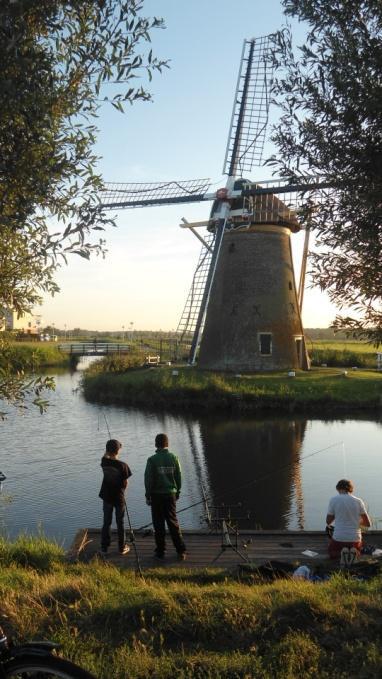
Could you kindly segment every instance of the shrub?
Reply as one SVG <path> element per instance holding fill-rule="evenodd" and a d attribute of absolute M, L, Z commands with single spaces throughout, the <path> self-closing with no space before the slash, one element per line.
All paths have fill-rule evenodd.
<path fill-rule="evenodd" d="M 344 349 L 336 349 L 314 348 L 310 355 L 313 366 L 319 366 L 325 364 L 329 367 L 349 367 L 372 368 L 376 367 L 376 362 L 374 354 L 370 352 L 365 352 L 351 351 Z"/>
<path fill-rule="evenodd" d="M 132 352 L 130 353 L 121 355 L 115 354 L 103 357 L 102 359 L 91 364 L 87 370 L 87 372 L 95 374 L 100 373 L 118 372 L 123 373 L 132 368 L 136 368 L 141 367 L 144 363 L 145 357 L 143 353 L 137 352 Z"/>

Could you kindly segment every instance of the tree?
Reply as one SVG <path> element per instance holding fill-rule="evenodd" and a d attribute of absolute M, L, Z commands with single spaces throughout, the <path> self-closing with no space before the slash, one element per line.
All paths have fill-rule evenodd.
<path fill-rule="evenodd" d="M 53 377 L 27 377 L 25 368 L 21 361 L 17 361 L 12 345 L 7 341 L 6 336 L 0 336 L 0 405 L 2 400 L 21 410 L 26 408 L 31 404 L 39 408 L 41 414 L 45 411 L 48 405 L 48 401 L 44 397 L 46 390 L 55 390 L 55 383 Z M 0 406 L 0 420 L 5 419 L 7 412 Z"/>
<path fill-rule="evenodd" d="M 96 121 L 100 106 L 106 101 L 122 112 L 125 104 L 151 100 L 151 95 L 137 80 L 146 74 L 150 81 L 154 71 L 161 71 L 167 64 L 153 56 L 149 46 L 151 29 L 163 27 L 163 20 L 142 17 L 143 0 L 2 0 L 0 12 L 0 307 L 12 308 L 20 314 L 31 310 L 45 292 L 53 294 L 59 290 L 53 278 L 55 271 L 72 253 L 88 258 L 91 253 L 104 254 L 104 240 L 99 237 L 105 227 L 114 223 L 99 204 L 99 193 L 103 186 L 103 179 L 97 171 L 98 159 L 94 151 L 97 132 Z M 7 376 L 0 385 L 0 394 L 7 399 Z M 15 400 L 15 388 L 9 391 L 10 400 Z M 111 93 L 105 94 L 106 84 Z"/>
<path fill-rule="evenodd" d="M 294 183 L 304 174 L 318 174 L 330 184 L 323 201 L 312 211 L 308 200 L 305 212 L 317 234 L 318 252 L 312 254 L 312 275 L 314 283 L 328 292 L 331 299 L 339 308 L 352 307 L 356 312 L 356 318 L 337 316 L 333 327 L 349 329 L 377 344 L 382 343 L 382 104 L 382 5 L 380 0 L 299 0 L 283 0 L 285 14 L 306 23 L 308 30 L 305 44 L 298 49 L 297 56 L 293 49 L 291 28 L 287 27 L 278 34 L 274 50 L 275 65 L 283 70 L 274 85 L 275 99 L 282 109 L 282 117 L 273 137 L 278 149 L 277 156 L 269 161 Z"/>

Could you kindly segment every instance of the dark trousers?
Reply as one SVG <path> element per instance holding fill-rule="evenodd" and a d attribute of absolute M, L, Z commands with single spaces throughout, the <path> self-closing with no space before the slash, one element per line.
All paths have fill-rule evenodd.
<path fill-rule="evenodd" d="M 115 515 L 117 527 L 119 549 L 123 548 L 125 544 L 124 515 L 125 509 L 124 505 L 119 503 L 115 505 L 107 503 L 103 500 L 103 511 L 104 519 L 101 534 L 101 549 L 106 550 L 110 546 L 111 538 L 111 527 L 113 515 L 113 510 L 115 510 Z"/>
<path fill-rule="evenodd" d="M 151 494 L 151 507 L 152 517 L 155 535 L 156 551 L 159 554 L 163 554 L 165 550 L 165 523 L 167 523 L 172 541 L 178 554 L 186 552 L 186 547 L 182 537 L 181 532 L 176 513 L 176 497 L 172 494 Z"/>

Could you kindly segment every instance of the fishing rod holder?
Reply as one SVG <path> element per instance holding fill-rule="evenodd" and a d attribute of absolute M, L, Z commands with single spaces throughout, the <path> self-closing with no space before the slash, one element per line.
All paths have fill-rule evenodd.
<path fill-rule="evenodd" d="M 249 520 L 250 516 L 250 511 L 248 510 L 244 516 L 237 516 L 235 510 L 242 509 L 242 504 L 240 503 L 229 505 L 223 504 L 209 507 L 209 512 L 208 517 L 206 520 L 211 530 L 216 529 L 221 529 L 222 523 L 224 520 L 228 526 L 229 525 L 231 530 L 238 530 L 238 521 L 245 520 Z"/>
<path fill-rule="evenodd" d="M 244 553 L 240 551 L 238 544 L 239 532 L 237 524 L 232 524 L 222 517 L 221 522 L 221 548 L 217 556 L 213 559 L 211 563 L 215 563 L 224 552 L 229 549 L 233 551 L 244 561 L 248 563 L 249 561 L 248 557 Z M 234 539 L 234 543 L 231 539 L 231 535 Z"/>
<path fill-rule="evenodd" d="M 213 531 L 215 529 L 221 531 L 221 547 L 220 551 L 211 563 L 215 563 L 226 550 L 232 550 L 244 561 L 248 563 L 249 559 L 239 548 L 238 542 L 239 534 L 238 521 L 250 518 L 250 512 L 248 511 L 245 516 L 232 516 L 238 509 L 242 510 L 242 503 L 230 505 L 223 504 L 210 507 L 211 513 L 210 530 Z"/>

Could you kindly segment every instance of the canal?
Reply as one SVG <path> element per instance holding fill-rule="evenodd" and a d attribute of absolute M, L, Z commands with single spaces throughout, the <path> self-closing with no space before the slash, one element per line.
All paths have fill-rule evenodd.
<path fill-rule="evenodd" d="M 180 521 L 184 528 L 206 528 L 205 495 L 211 510 L 238 520 L 243 528 L 323 530 L 328 500 L 335 492 L 335 483 L 342 477 L 353 478 L 356 494 L 365 500 L 376 528 L 382 528 L 382 502 L 380 488 L 382 473 L 382 419 L 356 415 L 333 419 L 294 417 L 233 417 L 226 413 L 202 417 L 140 410 L 126 407 L 100 406 L 86 402 L 81 394 L 79 385 L 81 370 L 72 374 L 63 373 L 56 376 L 57 390 L 49 397 L 51 404 L 47 413 L 41 416 L 36 409 L 12 415 L 0 425 L 1 470 L 7 477 L 0 495 L 0 531 L 11 538 L 23 531 L 34 533 L 41 531 L 67 546 L 79 528 L 101 526 L 101 501 L 98 497 L 102 474 L 100 463 L 110 427 L 111 435 L 123 443 L 121 459 L 127 461 L 133 472 L 128 491 L 128 505 L 133 526 L 137 528 L 150 522 L 150 511 L 144 500 L 143 476 L 147 457 L 154 452 L 153 442 L 156 433 L 165 432 L 169 435 L 171 450 L 179 455 L 182 467 L 184 483 L 178 507 Z"/>

